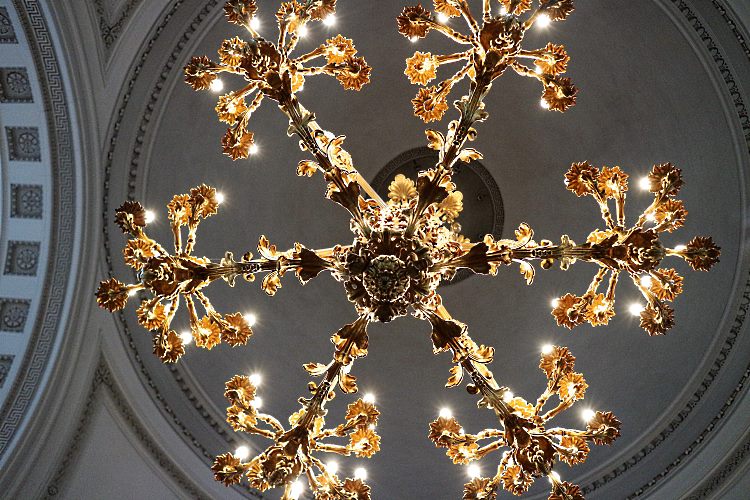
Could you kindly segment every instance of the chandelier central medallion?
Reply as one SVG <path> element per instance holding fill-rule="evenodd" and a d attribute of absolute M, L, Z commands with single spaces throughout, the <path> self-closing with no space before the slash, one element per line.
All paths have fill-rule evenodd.
<path fill-rule="evenodd" d="M 399 33 L 415 42 L 433 30 L 460 44 L 461 51 L 443 56 L 417 51 L 407 62 L 405 73 L 412 83 L 423 86 L 412 101 L 415 115 L 425 122 L 439 121 L 449 108 L 448 96 L 459 82 L 468 81 L 468 93 L 453 103 L 460 116 L 450 122 L 445 133 L 427 129 L 427 144 L 439 154 L 436 165 L 419 173 L 415 181 L 399 174 L 390 185 L 387 200 L 382 199 L 360 174 L 343 146 L 344 138 L 322 128 L 295 95 L 312 75 L 333 75 L 345 89 L 359 90 L 370 81 L 371 68 L 357 53 L 353 41 L 338 34 L 307 54 L 292 55 L 311 21 L 332 22 L 337 0 L 298 0 L 282 3 L 276 15 L 279 31 L 275 44 L 258 34 L 256 0 L 228 0 L 224 8 L 228 21 L 245 28 L 250 37 L 226 39 L 219 49 L 219 62 L 195 56 L 185 68 L 185 81 L 196 90 L 220 89 L 218 76 L 225 72 L 244 82 L 242 87 L 221 96 L 215 110 L 228 129 L 221 142 L 225 154 L 238 161 L 254 152 L 254 133 L 248 130 L 251 114 L 268 98 L 289 118 L 289 136 L 297 135 L 301 149 L 313 156 L 296 167 L 299 176 L 323 176 L 327 185 L 326 197 L 345 208 L 351 216 L 352 242 L 314 251 L 299 244 L 283 252 L 261 235 L 256 258 L 250 251 L 237 260 L 230 251 L 219 261 L 194 256 L 197 230 L 203 220 L 217 214 L 221 198 L 213 187 L 202 185 L 172 199 L 167 208 L 173 235 L 173 253 L 145 233 L 150 214 L 137 202 L 127 201 L 116 211 L 115 222 L 130 237 L 123 251 L 125 262 L 135 270 L 138 281 L 129 285 L 112 278 L 102 282 L 97 293 L 98 304 L 112 311 L 124 308 L 130 296 L 141 295 L 137 320 L 154 334 L 154 353 L 167 363 L 177 362 L 190 342 L 209 350 L 221 342 L 243 346 L 253 334 L 251 320 L 239 313 L 223 315 L 217 311 L 203 290 L 218 279 L 234 286 L 238 277 L 251 281 L 263 274 L 262 288 L 270 297 L 280 290 L 282 277 L 291 270 L 303 284 L 326 271 L 342 283 L 358 317 L 331 336 L 335 354 L 328 363 L 310 362 L 303 367 L 315 378 L 287 425 L 261 410 L 258 379 L 238 374 L 226 383 L 227 421 L 235 430 L 268 438 L 272 444 L 252 459 L 245 449 L 217 456 L 212 468 L 216 479 L 230 486 L 245 479 L 255 489 L 283 488 L 283 499 L 299 498 L 305 480 L 317 499 L 369 499 L 372 494 L 362 471 L 347 479 L 319 457 L 325 453 L 368 458 L 380 450 L 381 437 L 376 433 L 379 411 L 368 396 L 350 403 L 340 424 L 329 426 L 326 405 L 340 391 L 347 394 L 357 393 L 357 380 L 351 373 L 355 360 L 368 355 L 368 323 L 389 322 L 408 313 L 430 323 L 433 352 L 452 354 L 447 387 L 460 386 L 466 377 L 468 392 L 478 396 L 478 407 L 492 411 L 499 426 L 469 434 L 451 414 L 443 413 L 429 425 L 428 437 L 455 463 L 465 465 L 499 452 L 495 475 L 474 477 L 464 487 L 464 499 L 494 499 L 502 489 L 520 496 L 539 477 L 551 481 L 550 500 L 582 500 L 580 487 L 562 479 L 554 466 L 561 461 L 573 466 L 586 460 L 591 444 L 609 444 L 619 436 L 620 421 L 609 411 L 587 411 L 585 430 L 554 427 L 549 422 L 583 398 L 589 384 L 575 369 L 575 358 L 566 347 L 545 346 L 539 364 L 548 384 L 536 401 L 513 395 L 489 370 L 495 348 L 475 343 L 465 325 L 451 316 L 437 289 L 461 270 L 493 276 L 504 266 L 518 265 L 523 279 L 531 285 L 535 274 L 534 261 L 545 270 L 556 264 L 564 270 L 581 261 L 597 269 L 583 295 L 567 293 L 556 301 L 551 312 L 558 326 L 605 325 L 615 316 L 615 288 L 624 277 L 633 283 L 645 301 L 635 312 L 648 335 L 663 335 L 674 325 L 674 313 L 668 303 L 681 293 L 684 279 L 673 268 L 661 267 L 666 257 L 683 258 L 694 270 L 707 271 L 719 258 L 719 249 L 709 237 L 695 237 L 687 246 L 668 247 L 660 237 L 683 226 L 687 211 L 677 195 L 683 183 L 681 171 L 669 163 L 655 165 L 641 184 L 654 198 L 634 223 L 628 224 L 624 213 L 629 176 L 618 167 L 596 167 L 584 162 L 573 164 L 565 175 L 565 186 L 577 196 L 594 198 L 604 227 L 592 230 L 579 245 L 568 236 L 537 242 L 529 225 L 520 224 L 512 241 L 488 236 L 476 242 L 461 234 L 457 220 L 463 208 L 463 196 L 453 181 L 454 165 L 482 159 L 480 152 L 466 145 L 477 138 L 477 125 L 489 118 L 483 101 L 495 81 L 509 71 L 541 83 L 543 107 L 562 113 L 576 103 L 577 88 L 564 76 L 570 56 L 561 44 L 529 49 L 522 44 L 527 30 L 565 19 L 573 12 L 573 0 L 485 0 L 481 0 L 481 17 L 473 16 L 468 0 L 434 0 L 435 15 L 420 5 L 405 8 L 397 20 Z M 183 303 L 192 329 L 181 336 L 170 327 Z M 458 63 L 460 68 L 438 85 L 428 86 L 442 66 Z M 464 18 L 467 28 L 463 33 L 451 26 L 452 18 Z"/>

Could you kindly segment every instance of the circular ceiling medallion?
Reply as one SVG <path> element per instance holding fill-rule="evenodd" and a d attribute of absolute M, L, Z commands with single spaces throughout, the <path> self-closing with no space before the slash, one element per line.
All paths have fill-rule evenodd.
<path fill-rule="evenodd" d="M 491 234 L 497 239 L 501 238 L 504 221 L 504 208 L 500 189 L 489 171 L 479 161 L 473 161 L 469 164 L 459 161 L 454 168 L 453 182 L 464 196 L 463 201 L 464 209 L 457 221 L 461 227 L 461 233 L 472 241 L 481 241 L 486 234 Z M 388 186 L 399 173 L 415 181 L 419 172 L 434 167 L 438 161 L 438 152 L 427 147 L 418 147 L 406 151 L 390 161 L 376 175 L 372 183 L 373 188 L 384 198 L 388 196 Z M 466 269 L 460 269 L 452 280 L 443 284 L 443 286 L 453 284 L 472 276 L 472 272 Z"/>

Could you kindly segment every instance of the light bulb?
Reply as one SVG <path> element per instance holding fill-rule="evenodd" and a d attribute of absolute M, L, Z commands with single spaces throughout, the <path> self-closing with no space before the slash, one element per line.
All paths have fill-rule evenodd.
<path fill-rule="evenodd" d="M 132 289 L 129 289 L 127 295 L 130 297 L 132 297 L 136 295 L 138 291 L 138 290 L 134 288 L 130 288 Z"/>
<path fill-rule="evenodd" d="M 189 331 L 183 331 L 180 335 L 183 345 L 188 345 L 192 343 L 193 339 L 192 333 Z"/>
<path fill-rule="evenodd" d="M 510 391 L 508 390 L 504 392 L 502 398 L 505 403 L 509 403 L 514 397 L 514 394 Z"/>
<path fill-rule="evenodd" d="M 546 354 L 545 355 L 553 353 L 554 347 L 552 344 L 545 344 L 542 348 L 542 354 Z"/>
<path fill-rule="evenodd" d="M 304 485 L 301 481 L 297 480 L 295 480 L 292 484 L 290 490 L 290 495 L 292 499 L 298 499 L 301 495 L 304 490 Z"/>
<path fill-rule="evenodd" d="M 334 462 L 330 462 L 326 464 L 327 471 L 331 474 L 336 474 L 338 471 L 338 463 Z"/>
<path fill-rule="evenodd" d="M 155 221 L 156 217 L 156 215 L 153 211 L 149 210 L 146 210 L 145 215 L 145 221 L 148 225 L 149 224 Z"/>
<path fill-rule="evenodd" d="M 243 445 L 244 446 L 239 446 L 235 451 L 234 456 L 240 460 L 244 460 L 249 457 L 250 451 L 248 447 Z"/>
<path fill-rule="evenodd" d="M 549 477 L 550 483 L 554 484 L 556 482 L 560 482 L 561 478 L 559 474 L 557 472 L 553 471 L 551 471 L 549 475 Z"/>
<path fill-rule="evenodd" d="M 481 476 L 481 470 L 479 466 L 480 465 L 473 463 L 475 464 L 470 464 L 467 468 L 467 472 L 468 476 L 472 479 L 477 478 Z"/>
<path fill-rule="evenodd" d="M 540 27 L 542 28 L 547 27 L 551 24 L 552 21 L 548 14 L 542 14 L 537 17 L 536 24 Z"/>
<path fill-rule="evenodd" d="M 439 414 L 440 417 L 449 419 L 453 416 L 451 411 L 449 408 L 445 407 L 440 409 Z"/>
<path fill-rule="evenodd" d="M 443 13 L 438 13 L 437 18 L 437 19 L 440 23 L 444 24 L 448 22 L 450 18 L 449 16 Z"/>
<path fill-rule="evenodd" d="M 581 416 L 584 421 L 587 422 L 591 421 L 595 416 L 596 412 L 590 409 L 586 409 L 581 412 Z"/>
<path fill-rule="evenodd" d="M 223 82 L 220 78 L 216 78 L 211 82 L 210 87 L 211 91 L 217 93 L 222 91 L 224 87 L 224 83 Z"/>
<path fill-rule="evenodd" d="M 545 99 L 541 99 L 540 102 L 540 106 L 545 109 L 549 109 L 550 105 L 549 104 Z"/>
<path fill-rule="evenodd" d="M 250 327 L 254 326 L 257 320 L 257 318 L 255 314 L 249 313 L 244 314 L 244 319 L 246 322 Z"/>
<path fill-rule="evenodd" d="M 416 43 L 418 41 L 419 37 L 415 36 L 410 37 L 409 39 L 412 43 Z"/>
<path fill-rule="evenodd" d="M 640 315 L 645 309 L 645 308 L 642 304 L 638 303 L 634 303 L 629 306 L 629 312 L 634 316 L 640 316 Z"/>
<path fill-rule="evenodd" d="M 225 200 L 225 197 L 223 193 L 219 192 L 217 192 L 216 195 L 216 200 L 218 204 L 222 204 Z"/>
<path fill-rule="evenodd" d="M 375 395 L 372 393 L 366 393 L 363 398 L 363 401 L 367 403 L 374 404 L 375 402 Z"/>
<path fill-rule="evenodd" d="M 249 24 L 251 29 L 258 31 L 260 27 L 260 20 L 256 17 L 254 17 L 250 22 Z"/>
<path fill-rule="evenodd" d="M 639 281 L 641 285 L 642 286 L 646 288 L 650 288 L 652 284 L 652 279 L 650 275 L 645 275 L 641 277 Z"/>
<path fill-rule="evenodd" d="M 253 406 L 256 410 L 260 409 L 263 403 L 263 402 L 262 398 L 258 397 L 254 397 L 256 398 L 251 402 L 251 406 Z"/>
<path fill-rule="evenodd" d="M 365 468 L 364 467 L 360 467 L 354 470 L 354 478 L 357 479 L 364 481 L 367 477 L 367 472 Z"/>
<path fill-rule="evenodd" d="M 555 298 L 550 301 L 550 304 L 552 308 L 557 308 L 559 304 L 559 298 Z"/>
<path fill-rule="evenodd" d="M 542 74 L 543 72 L 543 68 L 541 67 L 542 66 L 536 65 L 535 69 L 535 73 L 538 74 Z"/>
<path fill-rule="evenodd" d="M 646 191 L 650 190 L 651 186 L 651 183 L 647 175 L 639 179 L 639 186 L 642 190 Z"/>
<path fill-rule="evenodd" d="M 303 26 L 300 26 L 297 33 L 300 38 L 305 37 L 308 33 L 308 29 L 306 26 L 302 25 Z"/>
<path fill-rule="evenodd" d="M 260 386 L 262 382 L 262 377 L 258 372 L 251 374 L 249 377 L 250 382 L 256 387 Z"/>
<path fill-rule="evenodd" d="M 499 13 L 502 16 L 504 16 L 508 14 L 508 11 L 506 7 L 505 6 L 501 6 Z"/>
<path fill-rule="evenodd" d="M 684 245 L 681 244 L 674 247 L 674 251 L 681 252 L 685 251 L 688 248 Z"/>
<path fill-rule="evenodd" d="M 330 14 L 332 15 L 327 16 L 323 21 L 324 26 L 332 26 L 336 24 L 336 19 L 335 15 Z"/>
<path fill-rule="evenodd" d="M 258 153 L 259 149 L 258 145 L 256 144 L 252 144 L 249 149 L 249 153 L 250 155 L 254 155 Z"/>
<path fill-rule="evenodd" d="M 646 220 L 651 222 L 655 221 L 656 218 L 654 213 L 653 212 L 649 212 L 645 217 Z"/>

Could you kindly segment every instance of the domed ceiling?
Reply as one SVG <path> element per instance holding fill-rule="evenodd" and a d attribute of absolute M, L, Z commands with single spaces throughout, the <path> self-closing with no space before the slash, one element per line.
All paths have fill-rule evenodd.
<path fill-rule="evenodd" d="M 564 479 L 581 485 L 588 498 L 654 498 L 707 497 L 719 491 L 723 481 L 706 486 L 729 462 L 731 475 L 743 469 L 742 438 L 747 429 L 730 419 L 745 394 L 750 344 L 744 322 L 750 300 L 746 230 L 750 129 L 742 83 L 750 81 L 750 53 L 740 5 L 735 12 L 721 0 L 639 0 L 630 2 L 580 2 L 569 20 L 529 32 L 528 46 L 563 43 L 571 57 L 568 73 L 580 89 L 577 106 L 563 114 L 541 109 L 539 85 L 511 74 L 497 80 L 486 100 L 489 119 L 478 126 L 483 171 L 499 189 L 495 206 L 482 201 L 481 181 L 469 190 L 460 222 L 509 239 L 520 222 L 529 223 L 537 237 L 557 241 L 565 233 L 578 242 L 602 224 L 595 204 L 566 190 L 562 179 L 571 163 L 585 160 L 597 165 L 619 166 L 637 180 L 656 163 L 671 162 L 682 169 L 686 184 L 679 195 L 690 212 L 685 227 L 663 238 L 670 247 L 697 235 L 711 235 L 722 248 L 721 262 L 709 273 L 692 272 L 682 261 L 673 264 L 685 278 L 685 292 L 675 300 L 676 327 L 664 337 L 648 337 L 627 309 L 640 295 L 627 284 L 618 289 L 617 316 L 608 327 L 561 329 L 550 314 L 550 300 L 567 292 L 583 294 L 595 270 L 582 262 L 567 271 L 541 269 L 529 287 L 515 269 L 502 268 L 497 276 L 471 276 L 441 290 L 445 305 L 478 342 L 497 348 L 492 370 L 501 383 L 529 399 L 544 391 L 545 379 L 537 364 L 542 344 L 568 345 L 590 386 L 581 407 L 613 411 L 623 423 L 622 436 L 612 446 L 596 447 L 584 466 L 556 468 Z M 196 93 L 184 83 L 181 69 L 193 55 L 213 55 L 223 39 L 243 33 L 223 21 L 222 1 L 180 0 L 147 5 L 134 1 L 78 0 L 76 6 L 52 6 L 48 15 L 60 22 L 76 19 L 85 35 L 75 35 L 76 26 L 60 25 L 61 51 L 71 63 L 71 92 L 76 93 L 84 146 L 92 151 L 85 212 L 92 216 L 85 243 L 99 254 L 99 279 L 112 275 L 132 282 L 120 255 L 124 240 L 111 216 L 125 199 L 137 199 L 158 215 L 148 234 L 166 246 L 172 238 L 164 207 L 171 197 L 203 182 L 216 187 L 226 197 L 218 214 L 201 225 L 195 254 L 215 259 L 254 250 L 261 234 L 283 249 L 299 242 L 314 249 L 352 241 L 347 212 L 325 198 L 321 178 L 298 178 L 295 165 L 306 157 L 287 134 L 287 119 L 269 102 L 251 117 L 259 154 L 235 163 L 220 153 L 224 127 L 215 117 L 216 93 Z M 340 283 L 325 274 L 304 286 L 289 278 L 271 299 L 255 283 L 213 284 L 207 292 L 219 311 L 256 314 L 255 334 L 246 347 L 220 346 L 209 352 L 190 346 L 179 363 L 165 367 L 152 354 L 151 336 L 138 325 L 133 306 L 111 318 L 91 309 L 92 340 L 104 354 L 89 354 L 87 374 L 106 366 L 127 405 L 183 490 L 175 495 L 278 498 L 278 490 L 261 495 L 242 488 L 215 489 L 209 467 L 214 456 L 244 444 L 260 452 L 268 443 L 235 433 L 225 421 L 224 382 L 236 374 L 263 373 L 263 410 L 282 419 L 297 410 L 309 379 L 301 364 L 327 361 L 333 352 L 329 336 L 357 316 Z M 371 459 L 338 459 L 342 476 L 365 465 L 375 498 L 460 498 L 467 475 L 427 439 L 428 424 L 447 406 L 468 430 L 496 426 L 492 413 L 475 407 L 476 398 L 459 389 L 444 389 L 450 363 L 448 355 L 433 356 L 429 324 L 405 317 L 391 323 L 370 325 L 370 354 L 353 367 L 362 391 L 375 393 L 380 411 L 381 451 Z M 395 174 L 394 159 L 425 144 L 423 123 L 412 115 L 411 100 L 417 90 L 404 75 L 404 60 L 417 50 L 443 54 L 455 48 L 434 35 L 413 45 L 396 31 L 395 22 L 404 0 L 339 1 L 336 27 L 315 25 L 301 44 L 303 53 L 337 32 L 352 38 L 373 69 L 372 82 L 359 92 L 344 91 L 333 78 L 309 78 L 299 99 L 325 129 L 344 135 L 357 169 L 368 179 Z M 260 3 L 261 34 L 274 40 L 276 1 Z M 652 200 L 633 183 L 628 199 L 628 217 L 637 216 Z M 340 395 L 331 403 L 331 415 L 340 415 L 352 398 Z M 77 300 L 93 300 L 94 279 L 87 279 Z M 724 426 L 733 438 L 713 447 L 707 444 Z M 581 428 L 577 408 L 557 424 Z M 538 481 L 527 498 L 546 498 L 548 486 Z M 484 474 L 495 474 L 496 455 L 479 462 Z M 96 49 L 74 43 L 90 33 L 99 40 Z M 57 468 L 59 492 L 64 493 L 66 467 Z M 77 431 L 70 430 L 62 447 L 75 445 Z M 187 318 L 178 315 L 175 328 L 188 329 Z M 72 429 L 81 411 L 69 409 Z M 88 390 L 90 379 L 82 378 L 79 393 Z M 67 331 L 64 340 L 74 344 L 75 332 Z M 60 391 L 76 391 L 70 381 Z M 72 363 L 71 353 L 57 363 Z"/>

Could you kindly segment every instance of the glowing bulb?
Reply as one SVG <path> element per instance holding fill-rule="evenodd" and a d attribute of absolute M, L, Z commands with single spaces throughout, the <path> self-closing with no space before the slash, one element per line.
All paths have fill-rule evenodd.
<path fill-rule="evenodd" d="M 252 29 L 256 31 L 260 28 L 260 20 L 256 17 L 251 20 L 249 24 L 251 29 Z"/>
<path fill-rule="evenodd" d="M 241 459 L 239 460 L 244 460 L 249 457 L 250 451 L 248 447 L 243 445 L 244 446 L 240 446 L 236 449 L 234 454 L 236 458 Z"/>
<path fill-rule="evenodd" d="M 546 100 L 542 99 L 540 101 L 540 106 L 545 109 L 549 109 L 550 105 L 549 104 Z"/>
<path fill-rule="evenodd" d="M 372 393 L 366 393 L 363 398 L 363 401 L 367 403 L 374 404 L 375 402 L 375 395 Z"/>
<path fill-rule="evenodd" d="M 254 326 L 256 324 L 257 318 L 255 315 L 256 314 L 248 313 L 244 315 L 244 318 L 247 323 L 250 327 Z"/>
<path fill-rule="evenodd" d="M 504 392 L 502 398 L 505 403 L 509 403 L 514 397 L 514 394 L 510 391 L 508 390 Z"/>
<path fill-rule="evenodd" d="M 553 484 L 556 482 L 560 482 L 561 478 L 559 474 L 557 472 L 553 471 L 549 474 L 549 479 L 552 484 Z"/>
<path fill-rule="evenodd" d="M 554 349 L 554 346 L 551 344 L 545 344 L 542 348 L 542 354 L 543 354 L 547 355 L 552 353 Z"/>
<path fill-rule="evenodd" d="M 145 221 L 147 224 L 151 223 L 156 220 L 156 215 L 153 211 L 149 210 L 146 210 L 145 215 Z"/>
<path fill-rule="evenodd" d="M 257 397 L 251 402 L 251 406 L 253 406 L 256 410 L 261 408 L 263 402 L 262 398 L 258 397 Z"/>
<path fill-rule="evenodd" d="M 445 407 L 440 409 L 439 416 L 443 418 L 450 418 L 453 416 L 451 411 L 449 408 Z"/>
<path fill-rule="evenodd" d="M 686 246 L 681 244 L 674 247 L 674 251 L 681 252 L 685 251 L 687 248 Z"/>
<path fill-rule="evenodd" d="M 331 474 L 336 474 L 338 471 L 338 463 L 334 462 L 330 462 L 326 464 L 327 471 Z"/>
<path fill-rule="evenodd" d="M 183 345 L 188 345 L 192 343 L 193 339 L 192 333 L 189 331 L 185 331 L 180 334 L 180 335 Z"/>
<path fill-rule="evenodd" d="M 298 30 L 298 35 L 300 38 L 305 37 L 308 33 L 308 29 L 307 27 L 303 25 L 304 26 L 300 26 Z"/>
<path fill-rule="evenodd" d="M 559 304 L 559 298 L 555 298 L 551 300 L 550 304 L 552 308 L 557 308 Z"/>
<path fill-rule="evenodd" d="M 354 472 L 354 478 L 357 479 L 365 481 L 367 477 L 367 472 L 365 468 L 361 467 L 358 467 Z"/>
<path fill-rule="evenodd" d="M 639 182 L 639 186 L 642 190 L 646 191 L 650 190 L 651 186 L 651 183 L 648 177 L 649 176 L 645 176 L 640 178 Z"/>
<path fill-rule="evenodd" d="M 259 149 L 260 148 L 256 145 L 258 144 L 252 144 L 250 148 L 249 149 L 249 153 L 250 155 L 254 155 L 258 153 Z"/>
<path fill-rule="evenodd" d="M 552 21 L 548 14 L 542 14 L 537 17 L 537 18 L 536 22 L 538 26 L 544 28 L 544 27 L 548 27 L 551 23 Z"/>
<path fill-rule="evenodd" d="M 133 288 L 129 290 L 128 291 L 127 295 L 130 297 L 132 297 L 136 295 L 138 290 L 134 288 Z"/>
<path fill-rule="evenodd" d="M 538 74 L 542 74 L 543 72 L 543 68 L 541 66 L 537 65 L 535 68 L 535 73 Z"/>
<path fill-rule="evenodd" d="M 418 41 L 419 37 L 415 36 L 410 37 L 409 39 L 412 43 L 416 43 Z"/>
<path fill-rule="evenodd" d="M 292 484 L 290 490 L 290 494 L 291 498 L 295 500 L 299 498 L 304 490 L 304 485 L 301 481 L 297 480 L 295 480 Z"/>
<path fill-rule="evenodd" d="M 368 424 L 368 429 L 370 430 L 374 430 L 376 429 L 376 425 L 374 424 L 370 424 L 369 426 Z"/>
<path fill-rule="evenodd" d="M 596 412 L 590 409 L 586 409 L 581 412 L 582 419 L 586 422 L 587 422 L 591 421 L 595 416 Z"/>
<path fill-rule="evenodd" d="M 504 6 L 503 5 L 500 9 L 499 14 L 502 16 L 504 16 L 508 14 L 508 11 L 506 7 Z"/>
<path fill-rule="evenodd" d="M 653 212 L 649 212 L 645 217 L 646 220 L 651 222 L 655 221 L 656 218 L 654 213 Z"/>
<path fill-rule="evenodd" d="M 250 382 L 256 387 L 259 387 L 262 383 L 262 377 L 258 372 L 251 374 L 249 377 Z"/>
<path fill-rule="evenodd" d="M 439 22 L 444 24 L 448 22 L 450 18 L 449 16 L 443 13 L 438 13 L 437 18 L 437 19 Z"/>
<path fill-rule="evenodd" d="M 470 464 L 467 468 L 467 473 L 470 478 L 473 479 L 481 476 L 481 470 L 478 464 Z"/>
<path fill-rule="evenodd" d="M 461 435 L 465 434 L 465 431 L 463 427 L 460 427 L 459 432 L 460 436 Z"/>
<path fill-rule="evenodd" d="M 323 24 L 326 26 L 334 26 L 336 23 L 336 17 L 333 15 L 329 15 L 323 20 Z"/>
<path fill-rule="evenodd" d="M 639 279 L 641 286 L 642 286 L 646 288 L 650 288 L 652 283 L 652 279 L 650 275 L 644 275 Z"/>
<path fill-rule="evenodd" d="M 220 78 L 216 78 L 211 82 L 210 87 L 211 91 L 217 93 L 222 91 L 224 87 L 224 83 L 223 82 Z"/>
<path fill-rule="evenodd" d="M 634 316 L 640 316 L 640 315 L 645 309 L 643 305 L 639 303 L 634 303 L 629 306 L 629 312 Z"/>
<path fill-rule="evenodd" d="M 218 204 L 222 204 L 225 200 L 225 197 L 223 193 L 219 192 L 217 192 L 216 195 L 216 200 Z"/>

